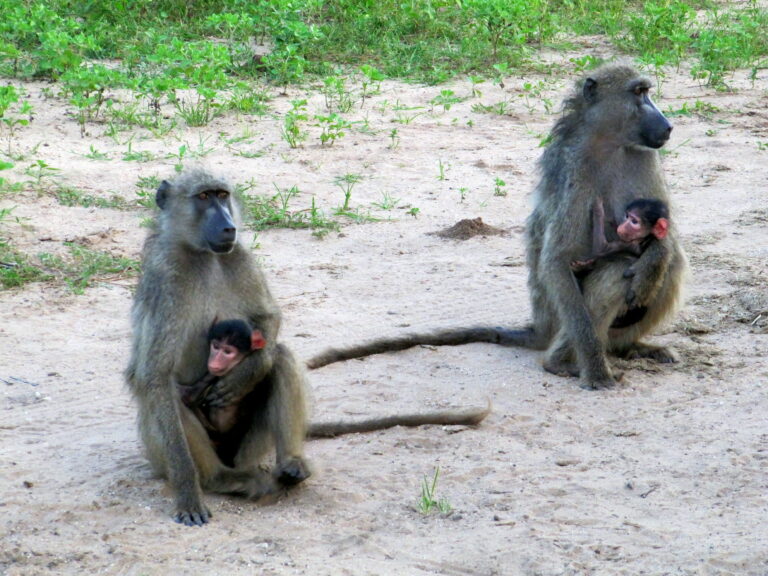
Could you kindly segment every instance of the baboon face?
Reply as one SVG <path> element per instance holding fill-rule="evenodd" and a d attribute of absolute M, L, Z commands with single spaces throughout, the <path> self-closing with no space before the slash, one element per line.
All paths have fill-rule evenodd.
<path fill-rule="evenodd" d="M 672 129 L 672 125 L 653 103 L 649 94 L 652 84 L 648 79 L 636 75 L 632 69 L 622 70 L 610 82 L 598 77 L 588 77 L 583 86 L 583 97 L 588 108 L 587 114 L 592 120 L 596 133 L 603 132 L 626 139 L 625 145 L 656 149 L 661 148 L 669 139 Z"/>
<path fill-rule="evenodd" d="M 200 223 L 201 238 L 205 246 L 215 253 L 227 253 L 232 250 L 237 236 L 237 229 L 232 217 L 232 208 L 229 190 L 203 190 L 196 193 L 190 200 L 194 203 L 195 212 Z"/>
<path fill-rule="evenodd" d="M 233 248 L 237 238 L 236 207 L 231 197 L 230 189 L 225 183 L 211 179 L 189 187 L 183 180 L 172 185 L 165 180 L 157 190 L 156 201 L 161 210 L 161 226 L 168 232 L 170 227 L 174 235 L 196 250 L 209 251 L 220 254 L 229 253 Z"/>
<path fill-rule="evenodd" d="M 656 149 L 661 148 L 669 139 L 672 129 L 672 125 L 667 119 L 658 109 L 650 98 L 649 94 L 650 86 L 646 81 L 639 81 L 631 89 L 637 107 L 639 112 L 639 118 L 637 134 L 638 139 L 643 146 Z"/>

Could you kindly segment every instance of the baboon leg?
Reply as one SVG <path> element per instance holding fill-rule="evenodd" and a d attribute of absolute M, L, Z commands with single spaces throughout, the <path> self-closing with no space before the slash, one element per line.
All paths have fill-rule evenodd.
<path fill-rule="evenodd" d="M 274 367 L 271 372 L 260 385 L 270 389 L 262 417 L 254 420 L 251 430 L 247 433 L 235 458 L 235 468 L 254 466 L 271 446 L 269 439 L 274 442 L 276 457 L 276 467 L 273 475 L 282 485 L 291 485 L 300 483 L 311 475 L 310 467 L 304 459 L 303 446 L 307 428 L 307 416 L 304 375 L 290 350 L 280 343 L 276 350 Z"/>
<path fill-rule="evenodd" d="M 235 494 L 250 497 L 258 497 L 273 491 L 276 487 L 269 474 L 259 469 L 231 468 L 222 463 L 208 434 L 204 427 L 192 411 L 182 405 L 181 410 L 182 421 L 192 456 L 199 472 L 201 485 L 204 490 L 222 494 Z"/>
<path fill-rule="evenodd" d="M 676 270 L 675 274 L 667 274 L 663 283 L 653 303 L 649 306 L 646 314 L 640 321 L 627 327 L 619 329 L 610 329 L 609 335 L 610 351 L 620 357 L 629 358 L 648 358 L 663 363 L 677 362 L 677 355 L 667 347 L 651 345 L 640 342 L 641 338 L 648 334 L 668 317 L 676 312 L 682 299 L 682 288 L 688 272 L 687 259 L 683 253 L 678 249 L 673 253 L 669 269 Z"/>
<path fill-rule="evenodd" d="M 156 473 L 167 479 L 175 494 L 175 505 L 174 520 L 189 526 L 206 524 L 211 515 L 204 502 L 198 470 L 179 417 L 179 401 L 164 394 L 162 390 L 155 388 L 147 391 L 144 395 L 139 397 L 138 412 L 139 428 L 149 462 Z M 171 415 L 176 417 L 158 419 L 157 415 Z"/>
<path fill-rule="evenodd" d="M 605 350 L 608 341 L 610 325 L 614 318 L 626 311 L 625 292 L 628 281 L 621 276 L 627 264 L 622 260 L 600 267 L 587 276 L 583 281 L 582 289 L 585 305 L 601 350 Z M 546 353 L 543 366 L 545 370 L 554 374 L 565 376 L 580 376 L 582 363 L 576 363 L 576 352 L 580 348 L 568 340 L 568 333 L 565 327 L 561 327 Z M 621 378 L 621 374 L 615 372 L 608 366 L 605 354 L 601 354 L 602 360 L 606 362 L 605 368 L 610 377 L 605 383 L 596 385 L 590 384 L 589 388 L 607 387 Z M 591 363 L 596 362 L 600 358 L 591 358 Z"/>
<path fill-rule="evenodd" d="M 543 362 L 543 366 L 546 371 L 559 376 L 568 377 L 568 376 L 579 377 L 580 371 L 578 366 L 575 361 L 575 357 L 572 346 L 568 340 L 565 330 L 561 329 L 546 352 Z"/>
<path fill-rule="evenodd" d="M 307 414 L 304 375 L 293 355 L 286 347 L 280 346 L 274 371 L 275 387 L 273 400 L 268 409 L 268 417 L 275 443 L 277 467 L 276 476 L 281 483 L 288 485 L 298 484 L 312 475 L 308 465 L 304 460 L 303 446 L 307 428 Z"/>

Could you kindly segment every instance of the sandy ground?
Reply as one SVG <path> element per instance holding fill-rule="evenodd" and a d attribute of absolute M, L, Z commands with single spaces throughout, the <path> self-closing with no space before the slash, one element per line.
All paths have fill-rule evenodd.
<path fill-rule="evenodd" d="M 684 310 L 652 340 L 674 346 L 682 360 L 673 366 L 624 361 L 625 380 L 615 389 L 593 393 L 542 371 L 540 353 L 481 344 L 439 349 L 423 348 L 330 366 L 310 373 L 315 419 L 350 418 L 437 407 L 493 404 L 493 412 L 480 427 L 399 429 L 309 442 L 307 450 L 317 472 L 304 486 L 269 503 L 208 495 L 213 521 L 201 529 L 173 523 L 169 490 L 149 470 L 136 437 L 135 409 L 121 380 L 130 342 L 129 309 L 136 278 L 109 278 L 77 296 L 58 283 L 35 284 L 0 293 L 0 574 L 55 574 L 578 575 L 768 575 L 768 397 L 767 203 L 768 121 L 767 72 L 751 83 L 743 71 L 731 78 L 735 93 L 718 92 L 699 85 L 684 68 L 669 72 L 657 102 L 662 110 L 716 106 L 715 113 L 674 116 L 675 129 L 664 162 L 674 201 L 674 215 L 692 266 Z M 316 126 L 302 148 L 291 150 L 280 136 L 281 115 L 304 90 L 274 96 L 267 117 L 227 115 L 202 128 L 180 128 L 159 139 L 140 129 L 108 137 L 105 125 L 92 124 L 83 139 L 65 101 L 44 98 L 44 84 L 24 84 L 36 118 L 13 142 L 14 153 L 26 155 L 6 176 L 13 181 L 29 181 L 23 170 L 39 158 L 59 170 L 57 176 L 0 199 L 0 208 L 13 206 L 22 223 L 6 225 L 1 233 L 27 254 L 66 253 L 66 240 L 138 259 L 149 210 L 62 207 L 46 189 L 68 186 L 106 199 L 115 193 L 134 203 L 139 177 L 172 178 L 174 160 L 163 156 L 183 145 L 213 149 L 199 162 L 262 195 L 296 185 L 301 192 L 291 206 L 308 209 L 312 195 L 327 215 L 343 201 L 333 178 L 352 172 L 364 177 L 352 192 L 351 206 L 382 220 L 349 224 L 319 240 L 306 230 L 261 231 L 252 243 L 284 312 L 283 339 L 304 359 L 328 346 L 428 327 L 490 322 L 519 327 L 530 318 L 522 230 L 529 210 L 539 146 L 576 74 L 563 53 L 553 74 L 507 78 L 503 89 L 486 81 L 472 98 L 468 80 L 434 88 L 386 82 L 379 93 L 345 117 L 368 122 L 369 131 L 354 128 L 332 146 L 321 147 Z M 477 216 L 506 234 L 458 240 L 428 234 Z M 451 513 L 423 515 L 417 508 L 422 478 L 440 470 L 437 496 L 451 503 Z M 465 99 L 446 110 L 428 103 L 447 88 Z M 157 159 L 144 163 L 122 161 L 130 140 L 133 150 L 153 151 Z M 505 115 L 480 113 L 475 105 L 507 102 Z M 322 96 L 310 89 L 309 113 L 324 113 Z M 541 82 L 541 98 L 523 96 L 528 81 Z M 377 207 L 385 193 L 400 201 L 392 211 Z M 494 196 L 494 178 L 504 179 L 506 196 Z M 85 158 L 91 147 L 110 156 L 106 161 Z M 246 134 L 251 139 L 228 147 L 223 140 Z"/>

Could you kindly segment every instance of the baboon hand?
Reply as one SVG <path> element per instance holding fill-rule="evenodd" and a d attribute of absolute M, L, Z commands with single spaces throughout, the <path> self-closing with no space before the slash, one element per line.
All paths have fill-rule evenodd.
<path fill-rule="evenodd" d="M 237 388 L 227 384 L 229 380 L 220 380 L 217 384 L 211 387 L 207 393 L 204 400 L 204 405 L 213 408 L 221 408 L 233 405 L 239 401 L 244 395 Z"/>

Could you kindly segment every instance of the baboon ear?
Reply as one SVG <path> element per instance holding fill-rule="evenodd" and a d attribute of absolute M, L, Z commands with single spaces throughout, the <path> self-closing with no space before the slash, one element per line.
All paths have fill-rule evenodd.
<path fill-rule="evenodd" d="M 260 330 L 253 330 L 251 336 L 251 350 L 255 350 L 262 349 L 266 346 L 266 340 Z"/>
<path fill-rule="evenodd" d="M 597 86 L 598 84 L 596 80 L 590 77 L 586 79 L 583 88 L 583 95 L 586 101 L 590 103 L 596 101 L 597 91 Z"/>
<path fill-rule="evenodd" d="M 156 192 L 156 203 L 161 210 L 164 209 L 167 203 L 168 196 L 171 186 L 169 182 L 164 179 L 159 186 Z"/>
<path fill-rule="evenodd" d="M 656 224 L 652 227 L 652 234 L 659 240 L 663 239 L 667 235 L 669 226 L 668 220 L 662 217 L 657 220 Z"/>

